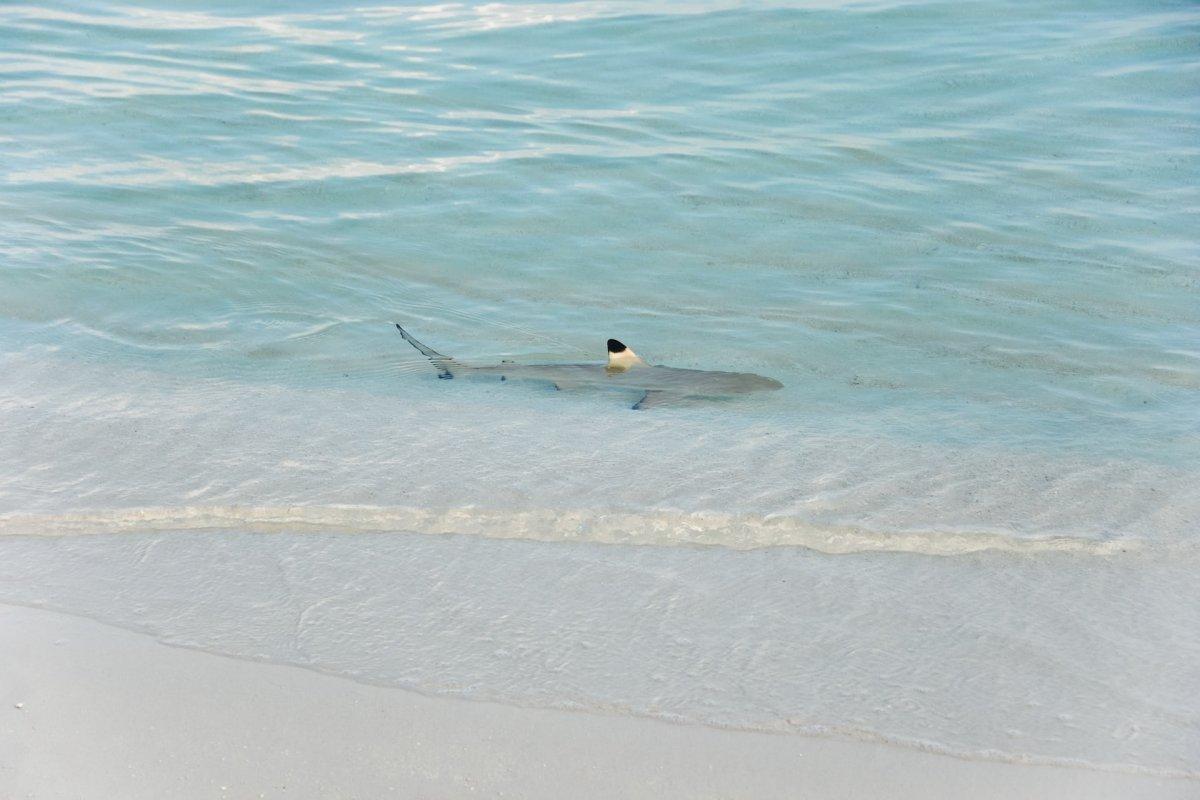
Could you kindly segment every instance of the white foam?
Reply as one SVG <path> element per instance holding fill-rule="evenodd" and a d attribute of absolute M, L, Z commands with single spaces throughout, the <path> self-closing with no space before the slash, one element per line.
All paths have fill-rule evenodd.
<path fill-rule="evenodd" d="M 831 527 L 812 524 L 796 517 L 683 511 L 638 513 L 592 510 L 500 510 L 469 507 L 444 509 L 340 505 L 292 506 L 191 506 L 106 509 L 51 515 L 11 514 L 0 516 L 0 534 L 53 536 L 112 533 L 144 533 L 214 529 L 269 533 L 292 532 L 408 532 L 431 535 L 462 534 L 491 538 L 665 546 L 706 545 L 742 550 L 769 547 L 802 547 L 823 553 L 902 552 L 941 556 L 951 556 L 990 551 L 1030 554 L 1056 552 L 1093 556 L 1107 556 L 1146 549 L 1151 543 L 1134 537 L 1106 540 L 1074 536 L 1026 537 L 988 531 L 930 531 L 880 532 L 850 527 Z"/>

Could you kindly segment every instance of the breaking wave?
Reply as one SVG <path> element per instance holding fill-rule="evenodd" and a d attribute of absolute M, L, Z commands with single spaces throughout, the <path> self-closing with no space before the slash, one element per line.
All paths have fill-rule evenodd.
<path fill-rule="evenodd" d="M 200 506 L 150 507 L 87 511 L 53 515 L 0 515 L 0 535 L 54 536 L 175 531 L 234 530 L 267 534 L 318 532 L 400 532 L 428 535 L 466 535 L 497 539 L 660 546 L 695 545 L 745 550 L 770 547 L 800 547 L 827 554 L 894 552 L 949 556 L 991 551 L 1025 554 L 1056 552 L 1100 557 L 1145 550 L 1150 543 L 1140 538 L 1089 538 L 1077 535 L 1038 536 L 975 530 L 915 530 L 884 532 L 848 526 L 817 525 L 794 516 L 779 515 L 759 516 L 709 512 L 657 511 L 640 513 L 596 510 L 493 510 L 471 507 L 440 509 L 348 505 L 298 506 Z"/>

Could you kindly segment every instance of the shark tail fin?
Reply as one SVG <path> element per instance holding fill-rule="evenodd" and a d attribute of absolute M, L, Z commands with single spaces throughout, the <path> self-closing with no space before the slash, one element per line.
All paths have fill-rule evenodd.
<path fill-rule="evenodd" d="M 427 357 L 438 371 L 438 377 L 442 379 L 450 379 L 454 377 L 454 371 L 462 366 L 453 359 L 437 352 L 426 346 L 414 338 L 397 323 L 395 327 L 404 339 L 423 355 Z"/>

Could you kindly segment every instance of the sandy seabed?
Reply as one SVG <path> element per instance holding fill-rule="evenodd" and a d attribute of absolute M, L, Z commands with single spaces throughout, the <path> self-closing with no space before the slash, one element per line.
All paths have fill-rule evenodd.
<path fill-rule="evenodd" d="M 0 604 L 0 796 L 7 800 L 213 798 L 450 798 L 483 797 L 538 798 L 1192 798 L 1200 795 L 1200 782 L 1070 768 L 968 760 L 875 743 L 732 731 L 613 715 L 522 708 L 420 694 L 367 685 L 290 666 L 249 662 L 159 644 L 153 638 L 71 615 Z"/>

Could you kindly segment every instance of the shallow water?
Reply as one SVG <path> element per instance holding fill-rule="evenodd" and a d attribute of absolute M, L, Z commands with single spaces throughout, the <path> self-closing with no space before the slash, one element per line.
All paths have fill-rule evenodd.
<path fill-rule="evenodd" d="M 1200 250 L 1194 228 L 1200 201 L 1200 14 L 1191 3 L 675 3 L 585 3 L 412 7 L 292 3 L 284 14 L 252 4 L 0 6 L 0 526 L 4 598 L 86 612 L 186 643 L 432 691 L 539 704 L 626 710 L 714 724 L 880 736 L 950 751 L 1178 772 L 1198 772 L 1200 707 L 1184 687 L 1200 685 L 1200 616 L 1191 579 L 1200 563 Z M 633 397 L 464 380 L 442 381 L 390 328 L 397 321 L 433 347 L 468 362 L 599 360 L 611 335 L 657 364 L 763 373 L 785 383 L 781 392 L 632 413 Z M 347 612 L 298 625 L 248 645 L 227 631 L 268 605 L 295 550 L 329 569 L 303 603 L 346 604 Z M 366 612 L 422 602 L 437 631 L 454 631 L 453 608 L 478 606 L 490 637 L 444 635 Z M 557 667 L 540 657 L 593 630 L 625 682 L 571 658 Z M 453 562 L 456 601 L 416 581 L 386 591 L 388 568 Z M 131 554 L 146 542 L 173 553 L 195 584 L 156 585 Z M 507 594 L 470 577 L 486 567 L 537 581 Z M 228 599 L 182 619 L 179 587 Z M 572 595 L 569 576 L 603 576 L 612 598 Z M 549 614 L 555 607 L 566 625 L 504 627 L 505 614 Z M 232 552 L 277 583 L 213 566 Z M 723 618 L 697 596 L 746 594 Z M 359 584 L 337 562 L 365 558 Z M 413 647 L 406 657 L 371 644 L 393 640 Z"/>

